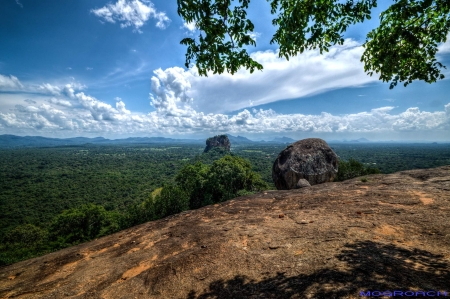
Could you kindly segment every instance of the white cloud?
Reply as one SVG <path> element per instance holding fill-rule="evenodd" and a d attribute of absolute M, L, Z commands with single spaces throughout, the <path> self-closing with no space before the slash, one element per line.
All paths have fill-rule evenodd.
<path fill-rule="evenodd" d="M 165 29 L 170 22 L 170 20 L 164 12 L 158 12 L 154 7 L 153 3 L 147 0 L 119 0 L 114 4 L 109 4 L 101 8 L 91 10 L 92 13 L 108 22 L 112 23 L 119 22 L 122 28 L 134 26 L 136 32 L 142 32 L 140 29 L 151 17 L 157 20 L 156 26 L 161 29 Z"/>
<path fill-rule="evenodd" d="M 0 93 L 0 132 L 15 134 L 65 136 L 94 135 L 98 136 L 175 135 L 208 135 L 222 133 L 268 136 L 273 135 L 320 136 L 326 134 L 345 136 L 356 134 L 363 136 L 378 134 L 387 138 L 395 134 L 399 136 L 436 136 L 449 142 L 450 120 L 450 103 L 446 104 L 441 111 L 430 112 L 411 107 L 400 113 L 393 113 L 395 107 L 387 106 L 352 114 L 336 115 L 326 112 L 317 115 L 299 114 L 280 114 L 272 110 L 248 109 L 230 115 L 202 108 L 209 103 L 219 104 L 221 110 L 233 110 L 229 107 L 248 106 L 248 102 L 258 104 L 259 97 L 266 97 L 266 101 L 275 101 L 287 95 L 297 96 L 343 85 L 348 87 L 349 83 L 360 84 L 366 79 L 357 77 L 358 72 L 332 57 L 340 56 L 347 62 L 352 62 L 354 48 L 348 48 L 349 53 L 341 49 L 335 50 L 331 57 L 321 58 L 310 52 L 306 62 L 299 58 L 293 64 L 305 68 L 307 73 L 316 75 L 309 77 L 295 67 L 288 66 L 272 52 L 262 52 L 258 54 L 266 67 L 264 77 L 256 77 L 253 82 L 245 71 L 241 71 L 234 77 L 228 75 L 199 78 L 194 69 L 186 70 L 177 67 L 155 70 L 151 82 L 150 102 L 156 110 L 147 114 L 133 112 L 127 109 L 124 100 L 117 98 L 114 106 L 81 91 L 85 86 L 75 82 L 63 85 L 54 85 L 47 83 L 39 85 L 22 84 L 15 76 L 0 76 L 3 86 L 25 90 L 41 90 L 40 94 L 14 93 Z M 224 97 L 233 94 L 239 95 L 240 91 L 241 96 L 224 103 Z M 285 70 L 289 74 L 283 77 L 279 70 Z M 316 66 L 323 71 L 311 72 Z"/>
<path fill-rule="evenodd" d="M 26 106 L 16 105 L 16 108 L 13 113 L 8 113 L 6 114 L 0 113 L 0 126 L 8 128 L 14 127 L 15 129 L 42 130 L 42 129 L 49 130 L 56 130 L 63 129 L 68 130 L 75 129 L 72 120 L 68 119 L 62 111 L 55 109 L 49 105 L 44 104 L 39 107 L 31 106 Z"/>
<path fill-rule="evenodd" d="M 93 70 L 93 68 L 91 67 L 86 67 L 86 70 L 89 71 Z"/>
<path fill-rule="evenodd" d="M 59 95 L 61 91 L 60 87 L 47 83 L 46 83 L 39 86 L 38 89 L 39 90 L 47 94 L 55 95 Z"/>
<path fill-rule="evenodd" d="M 9 77 L 4 75 L 1 75 L 0 73 L 0 90 L 3 91 L 14 91 L 23 89 L 23 86 L 17 77 L 10 75 Z"/>
<path fill-rule="evenodd" d="M 73 99 L 76 91 L 80 91 L 86 88 L 86 86 L 77 82 L 72 82 L 68 84 L 67 84 L 60 88 L 61 90 L 61 94 L 69 98 L 69 99 Z"/>
<path fill-rule="evenodd" d="M 86 95 L 82 92 L 79 93 L 75 94 L 74 93 L 73 97 L 81 106 L 90 112 L 94 120 L 104 120 L 109 121 L 116 120 L 116 114 L 119 112 L 110 105 L 106 103 L 100 101 L 93 97 Z"/>
<path fill-rule="evenodd" d="M 23 4 L 18 0 L 15 0 L 16 4 L 20 6 L 22 8 L 23 8 Z"/>
<path fill-rule="evenodd" d="M 29 99 L 25 99 L 24 101 L 30 104 L 36 104 L 37 102 L 33 100 Z"/>
<path fill-rule="evenodd" d="M 52 98 L 47 101 L 50 103 L 55 104 L 61 106 L 68 107 L 72 107 L 72 105 L 70 101 L 61 99 Z"/>
<path fill-rule="evenodd" d="M 155 70 L 158 80 L 154 80 L 152 102 L 157 110 L 147 114 L 137 113 L 127 110 L 124 101 L 120 98 L 116 98 L 115 107 L 82 92 L 77 92 L 72 85 L 67 85 L 58 99 L 53 97 L 46 102 L 40 104 L 35 101 L 26 101 L 27 105 L 16 105 L 10 112 L 0 111 L 0 131 L 7 133 L 20 133 L 32 135 L 46 135 L 57 136 L 58 132 L 64 131 L 64 136 L 86 135 L 117 136 L 156 135 L 207 135 L 224 133 L 266 136 L 270 135 L 293 134 L 299 136 L 319 136 L 330 133 L 334 136 L 344 136 L 355 134 L 362 136 L 370 136 L 370 134 L 379 134 L 386 137 L 395 134 L 400 136 L 407 134 L 414 136 L 437 134 L 444 140 L 448 140 L 450 125 L 450 103 L 446 104 L 442 111 L 428 112 L 412 107 L 400 113 L 392 113 L 394 107 L 388 106 L 352 114 L 336 115 L 325 112 L 317 115 L 299 114 L 280 114 L 272 110 L 252 109 L 230 115 L 198 112 L 190 106 L 191 100 L 183 93 L 190 83 L 183 78 L 181 69 L 173 69 L 170 73 Z"/>
<path fill-rule="evenodd" d="M 445 54 L 450 53 L 450 34 L 448 34 L 446 40 L 446 42 L 438 46 L 438 55 L 441 54 Z"/>
<path fill-rule="evenodd" d="M 262 64 L 264 68 L 262 71 L 256 71 L 252 74 L 243 68 L 233 75 L 227 73 L 220 75 L 209 73 L 207 77 L 199 77 L 195 67 L 185 71 L 178 68 L 170 68 L 163 71 L 159 69 L 157 76 L 152 78 L 152 84 L 156 85 L 162 73 L 172 73 L 177 69 L 178 79 L 174 84 L 181 80 L 189 82 L 191 86 L 186 85 L 185 94 L 194 99 L 192 106 L 198 111 L 220 113 L 239 110 L 248 107 L 250 102 L 256 106 L 281 100 L 298 98 L 334 89 L 359 86 L 372 82 L 377 82 L 379 77 L 366 75 L 360 58 L 364 50 L 359 43 L 349 39 L 341 46 L 333 46 L 330 51 L 321 55 L 318 51 L 307 51 L 300 55 L 293 57 L 288 60 L 278 57 L 278 52 L 270 51 L 251 53 L 252 58 Z M 165 90 L 170 90 L 170 82 L 164 82 Z"/>
<path fill-rule="evenodd" d="M 125 108 L 125 104 L 122 100 L 121 98 L 117 97 L 115 98 L 116 102 L 116 110 L 121 114 L 131 114 L 131 111 L 130 111 Z"/>
<path fill-rule="evenodd" d="M 163 71 L 159 69 L 154 72 L 156 76 L 151 77 L 151 87 L 153 94 L 150 94 L 151 104 L 159 113 L 164 113 L 168 115 L 174 116 L 189 115 L 193 111 L 190 105 L 192 99 L 186 93 L 191 87 L 189 80 L 190 77 L 186 74 L 182 68 L 175 67 Z"/>
<path fill-rule="evenodd" d="M 193 20 L 192 22 L 184 22 L 182 27 L 181 28 L 187 29 L 190 33 L 194 33 L 196 30 L 196 24 Z"/>
<path fill-rule="evenodd" d="M 246 34 L 249 34 L 251 38 L 255 40 L 256 42 L 258 37 L 259 38 L 261 35 L 261 33 L 257 32 L 249 32 Z"/>

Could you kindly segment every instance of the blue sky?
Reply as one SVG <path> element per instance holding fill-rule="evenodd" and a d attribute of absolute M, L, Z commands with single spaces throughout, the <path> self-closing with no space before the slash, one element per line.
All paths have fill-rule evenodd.
<path fill-rule="evenodd" d="M 365 74 L 360 59 L 366 34 L 378 24 L 378 15 L 393 1 L 379 1 L 381 5 L 373 11 L 373 20 L 351 27 L 345 35 L 346 41 L 343 46 L 335 46 L 323 56 L 316 51 L 308 51 L 287 61 L 277 57 L 278 46 L 268 44 L 275 30 L 272 25 L 269 4 L 264 1 L 254 1 L 250 5 L 249 17 L 254 23 L 257 46 L 248 49 L 254 59 L 264 65 L 264 71 L 252 73 L 242 69 L 235 75 L 225 74 L 199 77 L 195 68 L 184 68 L 186 47 L 179 43 L 182 38 L 199 34 L 191 24 L 185 24 L 177 14 L 177 1 L 119 0 L 67 0 L 3 0 L 0 14 L 0 134 L 35 135 L 60 138 L 76 136 L 118 138 L 134 136 L 158 136 L 192 138 L 201 138 L 222 133 L 245 136 L 255 140 L 286 136 L 296 139 L 316 137 L 332 140 L 364 137 L 373 140 L 450 141 L 450 80 L 446 79 L 433 84 L 414 82 L 406 88 L 401 85 L 389 91 L 389 85 Z M 438 59 L 450 67 L 450 42 L 440 46 Z"/>

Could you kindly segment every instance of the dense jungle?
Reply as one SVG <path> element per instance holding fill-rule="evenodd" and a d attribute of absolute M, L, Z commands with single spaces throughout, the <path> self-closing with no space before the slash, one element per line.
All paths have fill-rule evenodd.
<path fill-rule="evenodd" d="M 287 144 L 270 144 L 233 146 L 230 153 L 219 148 L 203 154 L 203 147 L 198 144 L 124 144 L 120 145 L 91 145 L 4 149 L 0 149 L 0 265 L 6 265 L 93 239 L 145 222 L 162 218 L 169 215 L 230 199 L 239 196 L 274 189 L 271 174 L 272 165 L 279 152 L 285 148 Z M 340 158 L 338 181 L 361 176 L 361 180 L 367 180 L 366 175 L 374 173 L 390 173 L 410 169 L 431 168 L 450 164 L 450 147 L 446 144 L 405 144 L 389 143 L 354 144 L 337 143 L 329 145 Z"/>

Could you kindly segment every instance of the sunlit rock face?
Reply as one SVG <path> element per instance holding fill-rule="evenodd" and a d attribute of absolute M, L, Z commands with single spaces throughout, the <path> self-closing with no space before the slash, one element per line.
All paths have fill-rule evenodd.
<path fill-rule="evenodd" d="M 272 172 L 272 178 L 278 190 L 287 190 L 299 188 L 299 180 L 304 179 L 312 185 L 333 181 L 337 174 L 338 168 L 338 157 L 323 139 L 316 138 L 308 138 L 296 142 L 290 145 L 279 154 L 273 165 Z"/>

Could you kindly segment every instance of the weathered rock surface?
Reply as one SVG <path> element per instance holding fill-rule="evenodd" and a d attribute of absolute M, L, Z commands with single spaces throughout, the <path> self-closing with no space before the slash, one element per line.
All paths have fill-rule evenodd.
<path fill-rule="evenodd" d="M 310 187 L 311 185 L 308 181 L 304 179 L 300 179 L 297 183 L 296 187 L 299 188 Z"/>
<path fill-rule="evenodd" d="M 283 191 L 271 191 L 243 197 L 147 223 L 83 244 L 5 267 L 0 268 L 0 298 L 190 298 L 360 298 L 360 292 L 370 290 L 435 290 L 450 291 L 450 166 L 433 169 L 406 171 L 389 175 L 369 175 L 366 183 L 357 178 L 342 182 L 331 182 L 300 189 Z"/>
<path fill-rule="evenodd" d="M 305 179 L 312 185 L 333 181 L 337 173 L 338 167 L 338 157 L 323 139 L 316 138 L 308 138 L 296 142 L 290 145 L 279 154 L 273 165 L 272 172 L 272 176 L 274 183 L 278 190 L 288 190 L 298 188 L 297 184 L 300 179 Z"/>
<path fill-rule="evenodd" d="M 212 148 L 219 147 L 226 149 L 228 151 L 230 151 L 231 144 L 229 139 L 228 136 L 224 135 L 218 135 L 207 139 L 206 142 L 206 146 L 204 150 L 205 153 L 212 149 Z"/>

